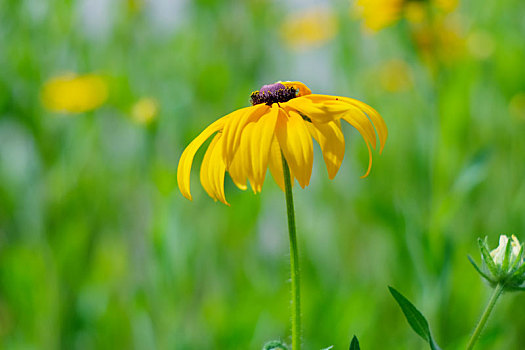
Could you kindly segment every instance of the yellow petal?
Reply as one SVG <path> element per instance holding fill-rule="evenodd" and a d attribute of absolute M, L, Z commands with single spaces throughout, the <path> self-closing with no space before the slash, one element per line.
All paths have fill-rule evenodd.
<path fill-rule="evenodd" d="M 251 122 L 256 121 L 263 115 L 269 111 L 270 107 L 264 103 L 256 106 L 247 107 L 234 112 L 229 120 L 226 124 L 223 131 L 223 157 L 227 165 L 231 163 L 238 147 L 239 147 L 242 133 L 245 126 Z"/>
<path fill-rule="evenodd" d="M 310 133 L 318 143 L 320 146 L 330 179 L 333 179 L 337 173 L 343 160 L 345 151 L 345 142 L 343 133 L 341 129 L 340 121 L 316 124 L 312 123 L 305 123 Z"/>
<path fill-rule="evenodd" d="M 288 112 L 293 110 L 297 111 L 306 116 L 312 121 L 318 123 L 324 123 L 338 119 L 341 115 L 349 110 L 349 105 L 344 103 L 323 103 L 324 101 L 315 104 L 311 99 L 307 98 L 311 95 L 301 97 L 292 99 L 284 103 L 280 104 L 285 111 Z"/>
<path fill-rule="evenodd" d="M 182 154 L 178 164 L 177 177 L 178 186 L 183 196 L 191 200 L 192 198 L 190 191 L 190 176 L 192 164 L 195 154 L 202 144 L 214 133 L 222 129 L 229 116 L 229 114 L 219 119 L 210 125 L 188 145 Z"/>
<path fill-rule="evenodd" d="M 309 184 L 312 170 L 313 160 L 313 151 L 312 140 L 304 121 L 300 114 L 294 111 L 286 112 L 280 108 L 279 116 L 275 132 L 281 149 L 289 165 L 291 172 L 298 181 L 300 186 L 303 188 Z"/>
<path fill-rule="evenodd" d="M 242 133 L 240 148 L 236 151 L 240 153 L 245 172 L 255 193 L 260 192 L 263 184 L 268 165 L 268 161 L 271 143 L 275 129 L 279 109 L 275 103 L 270 111 L 256 121 L 248 123 L 245 127 Z"/>
<path fill-rule="evenodd" d="M 274 180 L 284 193 L 285 190 L 284 175 L 283 169 L 281 149 L 280 150 L 279 144 L 275 136 L 272 141 L 269 158 L 269 168 Z M 293 187 L 294 182 L 293 175 L 291 175 L 291 183 Z"/>
<path fill-rule="evenodd" d="M 201 165 L 200 176 L 201 184 L 210 197 L 212 197 L 215 201 L 220 200 L 223 204 L 229 205 L 225 199 L 224 186 L 225 165 L 222 156 L 222 142 L 221 133 L 217 133 L 210 144 L 205 154 Z"/>
<path fill-rule="evenodd" d="M 345 102 L 352 105 L 361 110 L 368 115 L 376 130 L 379 138 L 380 144 L 380 153 L 383 149 L 388 135 L 388 131 L 385 123 L 383 119 L 377 111 L 373 108 L 367 104 L 358 100 L 346 97 L 313 94 L 308 96 L 308 99 L 312 100 L 312 102 L 317 102 L 326 101 L 327 99 L 340 101 Z"/>
<path fill-rule="evenodd" d="M 365 141 L 368 149 L 369 157 L 369 161 L 368 168 L 365 174 L 360 177 L 363 178 L 364 178 L 368 176 L 371 170 L 372 164 L 372 154 L 371 149 L 369 143 Z"/>
<path fill-rule="evenodd" d="M 298 91 L 297 96 L 298 97 L 307 95 L 311 94 L 311 90 L 304 84 L 301 82 L 293 81 L 295 82 L 288 81 L 286 82 L 281 82 L 284 86 L 288 88 L 291 87 L 295 88 Z"/>
<path fill-rule="evenodd" d="M 237 187 L 242 190 L 247 190 L 247 175 L 243 167 L 241 155 L 240 156 L 241 152 L 236 152 L 231 163 L 227 169 L 229 173 L 232 180 Z"/>

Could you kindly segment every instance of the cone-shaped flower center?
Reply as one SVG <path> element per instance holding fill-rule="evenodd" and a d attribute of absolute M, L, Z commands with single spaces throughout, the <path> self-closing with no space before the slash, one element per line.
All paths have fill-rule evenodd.
<path fill-rule="evenodd" d="M 281 102 L 285 102 L 291 99 L 296 97 L 297 90 L 292 87 L 287 87 L 280 83 L 274 83 L 276 84 L 263 85 L 260 90 L 252 93 L 251 97 L 251 101 L 252 105 L 255 105 L 263 103 L 270 105 L 274 103 Z"/>

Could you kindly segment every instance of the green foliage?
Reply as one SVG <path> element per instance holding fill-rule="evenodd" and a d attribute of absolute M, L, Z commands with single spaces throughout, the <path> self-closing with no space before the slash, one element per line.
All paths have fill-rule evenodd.
<path fill-rule="evenodd" d="M 227 176 L 225 183 L 230 209 L 209 199 L 199 184 L 200 149 L 193 166 L 191 203 L 177 191 L 176 166 L 183 149 L 207 124 L 236 109 L 249 105 L 250 92 L 278 80 L 301 80 L 315 92 L 354 97 L 367 102 L 383 115 L 390 134 L 381 156 L 375 150 L 371 175 L 360 180 L 368 161 L 367 147 L 353 128 L 345 125 L 346 154 L 338 175 L 330 181 L 317 145 L 311 184 L 306 188 L 294 187 L 298 242 L 301 262 L 303 307 L 303 340 L 305 349 L 320 349 L 331 343 L 335 349 L 348 349 L 349 329 L 354 330 L 368 349 L 408 350 L 422 348 L 418 338 L 409 336 L 383 286 L 389 284 L 406 286 L 431 320 L 433 334 L 451 349 L 468 337 L 487 298 L 487 287 L 464 258 L 478 254 L 476 238 L 487 234 L 493 243 L 502 231 L 525 238 L 525 164 L 524 1 L 460 1 L 458 9 L 443 20 L 457 30 L 463 44 L 429 67 L 405 19 L 374 34 L 361 30 L 361 22 L 350 16 L 351 1 L 322 2 L 333 9 L 336 35 L 328 41 L 297 49 L 285 41 L 281 25 L 304 7 L 270 0 L 220 1 L 0 0 L 0 349 L 258 349 L 268 339 L 290 339 L 288 247 L 284 195 L 268 176 L 260 195 L 238 190 Z M 102 107 L 84 114 L 64 115 L 47 111 L 41 103 L 40 89 L 48 79 L 65 72 L 99 73 L 108 79 L 109 98 Z M 478 349 L 519 349 L 525 342 L 525 313 L 521 313 L 525 293 L 506 298 L 489 323 Z M 156 98 L 160 108 L 155 122 L 147 127 L 132 121 L 131 108 L 140 97 Z"/>
<path fill-rule="evenodd" d="M 408 322 L 413 330 L 422 338 L 429 343 L 431 350 L 438 350 L 440 349 L 433 339 L 430 330 L 429 325 L 426 319 L 418 309 L 405 297 L 395 289 L 392 287 L 388 287 L 392 295 L 395 299 L 398 304 L 401 308 Z"/>
<path fill-rule="evenodd" d="M 354 335 L 351 342 L 349 350 L 360 350 L 360 347 L 359 342 L 356 336 Z"/>

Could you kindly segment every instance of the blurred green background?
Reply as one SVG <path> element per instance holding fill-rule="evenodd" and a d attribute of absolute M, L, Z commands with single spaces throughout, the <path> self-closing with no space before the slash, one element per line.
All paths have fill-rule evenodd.
<path fill-rule="evenodd" d="M 371 176 L 360 180 L 367 163 L 366 146 L 356 131 L 346 126 L 347 153 L 339 174 L 330 182 L 318 148 L 310 187 L 294 189 L 302 272 L 304 349 L 346 349 L 355 333 L 364 349 L 424 349 L 424 343 L 410 329 L 386 287 L 391 284 L 412 300 L 427 316 L 436 339 L 446 349 L 462 348 L 476 322 L 490 292 L 466 259 L 469 254 L 479 261 L 476 237 L 487 235 L 495 248 L 499 234 L 508 233 L 525 240 L 525 3 L 519 0 L 403 2 L 399 0 L 378 0 L 379 6 L 363 13 L 348 1 L 88 0 L 0 0 L 0 347 L 7 349 L 259 349 L 267 339 L 289 340 L 289 267 L 284 195 L 269 176 L 261 195 L 240 191 L 227 179 L 226 192 L 231 208 L 210 200 L 199 184 L 198 170 L 203 151 L 198 152 L 192 179 L 193 203 L 181 197 L 176 185 L 176 166 L 183 149 L 204 127 L 222 115 L 248 105 L 250 92 L 278 80 L 300 80 L 315 92 L 359 98 L 375 107 L 385 118 L 390 133 L 383 155 L 375 154 Z M 93 74 L 104 82 L 108 94 L 82 114 L 56 110 L 44 100 L 45 85 L 65 74 Z M 525 337 L 525 293 L 502 297 L 479 344 L 479 349 L 522 349 Z M 370 16 L 389 16 L 393 19 L 367 29 Z M 66 99 L 75 87 L 66 86 L 55 98 Z M 90 88 L 77 94 L 86 99 Z"/>

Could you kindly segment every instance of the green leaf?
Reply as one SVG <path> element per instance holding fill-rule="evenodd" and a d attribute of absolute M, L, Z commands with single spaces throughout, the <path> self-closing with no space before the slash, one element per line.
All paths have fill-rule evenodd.
<path fill-rule="evenodd" d="M 359 342 L 356 336 L 354 335 L 351 342 L 349 350 L 360 350 L 360 347 Z"/>
<path fill-rule="evenodd" d="M 414 331 L 427 342 L 428 342 L 432 350 L 440 350 L 439 346 L 436 344 L 431 335 L 429 325 L 426 319 L 421 313 L 411 302 L 395 289 L 389 286 L 388 288 L 402 310 L 409 324 Z"/>
<path fill-rule="evenodd" d="M 499 274 L 499 269 L 495 264 L 491 256 L 487 246 L 486 240 L 486 238 L 484 242 L 481 238 L 478 238 L 478 244 L 484 261 L 487 267 L 493 276 L 495 276 Z"/>
<path fill-rule="evenodd" d="M 492 282 L 491 278 L 490 278 L 483 272 L 481 270 L 470 256 L 467 256 L 468 259 L 475 269 L 481 276 L 487 280 L 487 281 Z"/>
<path fill-rule="evenodd" d="M 511 253 L 512 245 L 510 239 L 508 239 L 506 245 L 505 253 L 503 262 L 502 267 L 502 271 L 506 273 L 508 270 L 508 269 L 510 262 Z"/>

